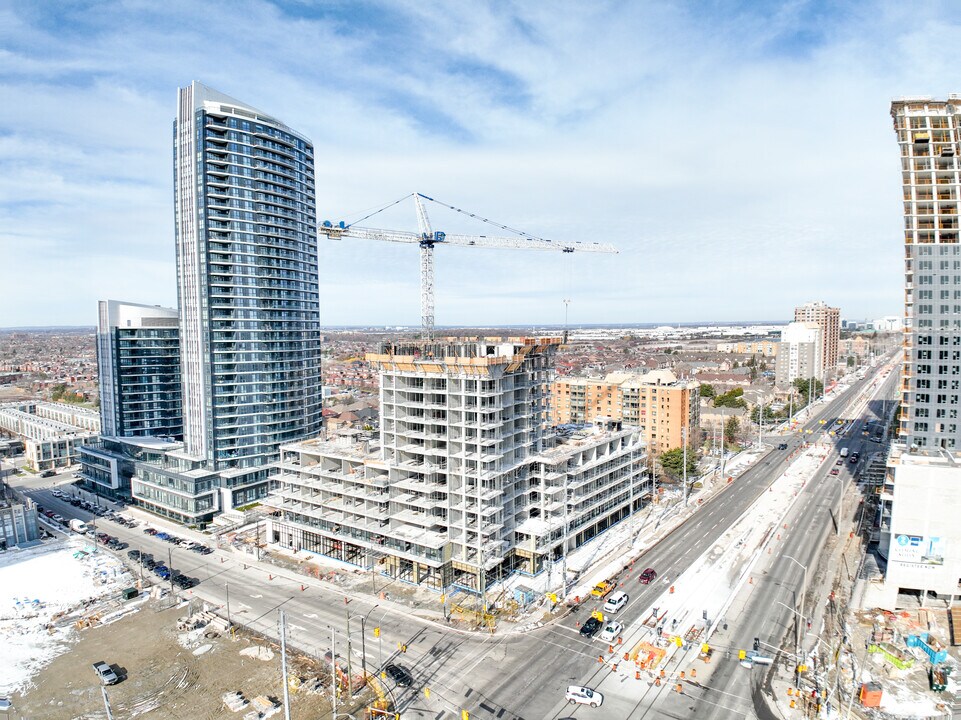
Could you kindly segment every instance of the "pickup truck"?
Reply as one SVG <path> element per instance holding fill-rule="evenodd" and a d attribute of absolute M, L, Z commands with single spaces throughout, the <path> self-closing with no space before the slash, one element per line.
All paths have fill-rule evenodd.
<path fill-rule="evenodd" d="M 591 592 L 591 595 L 598 598 L 604 598 L 614 590 L 617 584 L 612 580 L 609 580 L 598 583 Z"/>

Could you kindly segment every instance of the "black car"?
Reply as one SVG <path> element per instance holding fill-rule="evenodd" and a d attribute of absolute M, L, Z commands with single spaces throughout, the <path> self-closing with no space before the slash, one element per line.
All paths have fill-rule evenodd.
<path fill-rule="evenodd" d="M 600 630 L 602 623 L 597 618 L 592 616 L 580 627 L 580 634 L 585 637 L 592 637 Z"/>
<path fill-rule="evenodd" d="M 398 686 L 407 687 L 413 684 L 413 677 L 406 669 L 401 666 L 392 664 L 389 664 L 384 667 L 385 672 Z"/>
<path fill-rule="evenodd" d="M 781 450 L 786 450 L 788 447 L 787 443 L 781 443 L 778 445 L 778 449 Z"/>
<path fill-rule="evenodd" d="M 140 559 L 141 555 L 141 551 L 134 549 L 127 552 L 128 557 L 135 561 Z"/>
<path fill-rule="evenodd" d="M 143 566 L 149 570 L 152 570 L 158 564 L 152 558 L 148 558 L 143 560 Z"/>
<path fill-rule="evenodd" d="M 81 504 L 81 500 L 77 499 L 78 498 L 74 498 L 69 501 L 71 505 L 75 507 L 79 507 Z"/>

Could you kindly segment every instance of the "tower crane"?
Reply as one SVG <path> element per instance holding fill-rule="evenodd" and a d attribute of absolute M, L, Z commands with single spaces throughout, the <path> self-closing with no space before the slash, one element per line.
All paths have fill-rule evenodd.
<path fill-rule="evenodd" d="M 618 253 L 617 249 L 611 244 L 579 241 L 559 242 L 533 236 L 441 202 L 420 193 L 413 193 L 416 210 L 419 232 L 391 230 L 363 227 L 343 222 L 324 221 L 319 227 L 319 232 L 332 239 L 351 238 L 413 244 L 419 245 L 421 253 L 421 306 L 422 328 L 425 338 L 432 339 L 434 334 L 434 272 L 433 253 L 436 245 L 483 248 L 558 251 L 565 253 L 581 252 Z M 430 201 L 504 230 L 516 233 L 515 237 L 453 234 L 433 230 L 423 200 Z M 362 218 L 361 222 L 412 196 L 406 196 Z"/>

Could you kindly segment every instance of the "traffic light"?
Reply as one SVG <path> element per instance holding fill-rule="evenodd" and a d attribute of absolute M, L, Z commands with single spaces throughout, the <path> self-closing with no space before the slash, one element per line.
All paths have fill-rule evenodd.
<path fill-rule="evenodd" d="M 380 629 L 379 627 L 375 627 L 373 633 L 375 638 L 379 638 L 380 636 Z"/>
<path fill-rule="evenodd" d="M 429 687 L 425 687 L 424 690 L 424 694 L 426 699 L 430 699 L 431 692 Z"/>
<path fill-rule="evenodd" d="M 469 714 L 467 710 L 462 710 L 461 715 L 461 720 L 469 720 Z"/>
<path fill-rule="evenodd" d="M 759 651 L 760 649 L 760 639 L 756 636 L 753 641 L 753 647 L 754 651 Z"/>

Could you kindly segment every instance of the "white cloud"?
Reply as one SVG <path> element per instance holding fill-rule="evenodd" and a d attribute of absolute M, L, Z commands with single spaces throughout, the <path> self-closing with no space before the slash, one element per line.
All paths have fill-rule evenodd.
<path fill-rule="evenodd" d="M 661 5 L 621 3 L 517 4 L 383 3 L 324 5 L 318 18 L 307 4 L 284 11 L 265 2 L 201 3 L 102 3 L 81 8 L 14 4 L 0 14 L 0 247 L 20 277 L 47 277 L 44 302 L 24 302 L 19 282 L 0 287 L 0 325 L 94 323 L 95 299 L 110 297 L 168 304 L 175 298 L 172 226 L 171 128 L 176 87 L 196 78 L 275 115 L 312 138 L 317 152 L 318 216 L 337 217 L 417 190 L 545 237 L 615 242 L 620 256 L 548 257 L 544 254 L 438 249 L 438 323 L 559 323 L 566 294 L 572 295 L 571 318 L 581 322 L 783 318 L 800 302 L 822 297 L 853 317 L 899 313 L 903 283 L 897 155 L 887 107 L 893 95 L 953 92 L 953 67 L 943 53 L 960 39 L 948 6 L 872 2 L 834 7 L 797 2 L 731 14 L 701 3 Z M 322 294 L 325 324 L 417 324 L 420 298 L 416 249 L 384 243 L 322 243 Z M 432 207 L 438 228 L 493 232 Z M 369 221 L 414 229 L 411 207 Z"/>

